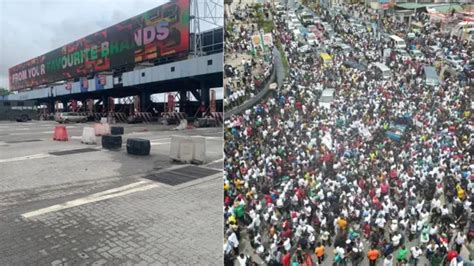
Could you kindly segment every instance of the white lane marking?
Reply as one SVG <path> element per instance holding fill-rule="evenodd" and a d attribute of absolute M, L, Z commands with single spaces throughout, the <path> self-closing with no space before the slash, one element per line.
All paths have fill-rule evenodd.
<path fill-rule="evenodd" d="M 16 133 L 9 133 L 7 134 L 11 136 L 22 135 L 34 135 L 38 134 L 37 132 L 20 132 Z M 38 132 L 40 133 L 39 134 L 43 134 L 45 132 Z M 50 132 L 51 135 L 54 132 Z"/>
<path fill-rule="evenodd" d="M 89 195 L 88 197 L 96 197 L 114 193 L 122 191 L 138 186 L 149 183 L 149 181 L 147 181 L 143 180 L 145 181 L 140 181 L 126 185 L 119 187 L 107 190 Z"/>
<path fill-rule="evenodd" d="M 82 139 L 82 136 L 71 136 L 70 139 Z"/>
<path fill-rule="evenodd" d="M 49 154 L 39 153 L 41 154 L 27 155 L 29 156 L 16 157 L 5 159 L 0 159 L 0 163 L 11 162 L 21 161 L 25 160 L 36 159 L 46 158 L 52 156 Z"/>
<path fill-rule="evenodd" d="M 160 186 L 157 184 L 152 184 L 144 186 L 139 187 L 135 187 L 149 181 L 141 181 L 135 183 L 114 189 L 109 190 L 94 194 L 78 199 L 40 209 L 26 213 L 22 214 L 21 216 L 27 219 L 36 216 L 52 212 L 54 212 L 74 207 L 90 203 L 92 203 L 125 195 L 137 192 L 148 190 Z M 118 193 L 111 193 L 111 191 L 116 192 Z"/>
<path fill-rule="evenodd" d="M 206 137 L 206 139 L 218 139 L 223 140 L 223 136 L 219 137 Z"/>
<path fill-rule="evenodd" d="M 169 142 L 150 142 L 151 147 L 152 146 L 161 145 L 166 145 L 171 143 Z"/>
<path fill-rule="evenodd" d="M 204 165 L 205 166 L 209 165 L 222 161 L 223 163 L 224 159 L 222 158 L 215 160 Z"/>

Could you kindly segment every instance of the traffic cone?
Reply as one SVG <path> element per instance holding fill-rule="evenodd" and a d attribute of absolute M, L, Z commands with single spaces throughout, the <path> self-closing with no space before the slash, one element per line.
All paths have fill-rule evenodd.
<path fill-rule="evenodd" d="M 68 141 L 68 134 L 65 126 L 61 125 L 57 125 L 59 126 L 55 126 L 54 134 L 53 136 L 53 140 L 60 141 Z"/>

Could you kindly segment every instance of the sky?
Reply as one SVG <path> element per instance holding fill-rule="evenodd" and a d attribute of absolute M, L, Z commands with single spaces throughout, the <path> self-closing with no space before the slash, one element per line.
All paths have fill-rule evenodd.
<path fill-rule="evenodd" d="M 0 0 L 0 87 L 8 88 L 8 68 L 53 50 L 71 42 L 151 9 L 169 1 L 166 0 L 49 0 Z M 207 23 L 202 23 L 201 31 L 215 27 Z M 204 14 L 204 5 L 200 4 L 200 15 Z M 219 23 L 223 23 L 221 19 Z"/>

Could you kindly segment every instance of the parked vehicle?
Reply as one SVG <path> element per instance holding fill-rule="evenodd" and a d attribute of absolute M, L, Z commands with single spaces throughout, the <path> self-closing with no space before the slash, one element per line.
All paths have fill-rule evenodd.
<path fill-rule="evenodd" d="M 335 89 L 324 89 L 319 100 L 319 106 L 324 108 L 329 109 L 331 104 L 334 100 L 335 94 Z"/>
<path fill-rule="evenodd" d="M 311 32 L 309 33 L 308 33 L 306 37 L 308 45 L 315 46 L 317 42 L 317 38 L 315 33 Z"/>
<path fill-rule="evenodd" d="M 426 60 L 426 59 L 425 55 L 419 50 L 415 49 L 414 50 L 410 50 L 411 57 L 417 61 L 421 61 Z"/>
<path fill-rule="evenodd" d="M 7 120 L 21 122 L 25 122 L 34 119 L 36 120 L 39 119 L 39 112 L 36 106 L 35 101 L 27 101 L 5 100 L 0 100 L 0 120 Z"/>
<path fill-rule="evenodd" d="M 373 63 L 370 68 L 374 71 L 377 78 L 386 79 L 390 78 L 391 74 L 391 70 L 386 65 L 376 62 L 378 63 Z"/>
<path fill-rule="evenodd" d="M 349 68 L 353 68 L 361 71 L 366 71 L 367 69 L 367 65 L 365 65 L 361 63 L 354 61 L 347 61 L 343 63 L 344 65 L 345 66 Z"/>
<path fill-rule="evenodd" d="M 84 123 L 88 121 L 88 117 L 77 113 L 69 112 L 59 112 L 55 114 L 55 121 L 59 123 L 69 123 L 73 122 L 78 123 Z"/>
<path fill-rule="evenodd" d="M 445 59 L 447 63 L 457 71 L 461 71 L 463 68 L 463 62 L 462 58 L 458 55 L 454 55 L 453 54 L 446 56 L 446 58 Z"/>
<path fill-rule="evenodd" d="M 404 61 L 411 60 L 411 58 L 407 51 L 403 49 L 399 49 L 395 50 L 397 57 L 398 58 L 402 59 Z"/>
<path fill-rule="evenodd" d="M 401 38 L 395 35 L 390 35 L 389 37 L 393 48 L 398 49 L 406 49 L 407 46 L 406 45 L 405 41 Z"/>

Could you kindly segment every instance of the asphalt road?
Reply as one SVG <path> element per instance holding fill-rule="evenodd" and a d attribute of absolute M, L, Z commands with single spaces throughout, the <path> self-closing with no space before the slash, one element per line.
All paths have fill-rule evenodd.
<path fill-rule="evenodd" d="M 222 128 L 208 128 L 173 131 L 174 126 L 150 125 L 120 125 L 125 127 L 123 142 L 132 137 L 145 138 L 151 141 L 151 155 L 146 157 L 128 155 L 124 146 L 120 151 L 103 150 L 100 145 L 86 145 L 79 142 L 83 127 L 91 124 L 68 124 L 67 128 L 70 140 L 66 142 L 53 141 L 52 137 L 55 121 L 34 121 L 29 123 L 0 122 L 0 255 L 0 265 L 116 265 L 120 264 L 187 265 L 219 265 L 222 260 L 222 213 Z M 170 136 L 175 134 L 189 136 L 206 136 L 206 164 L 189 168 L 189 165 L 173 163 L 169 158 Z M 176 185 L 153 181 L 143 177 L 162 177 L 167 175 L 173 181 L 177 172 L 187 170 L 187 176 L 195 180 Z M 91 151 L 62 155 L 53 155 L 59 151 L 71 151 L 90 147 Z"/>

